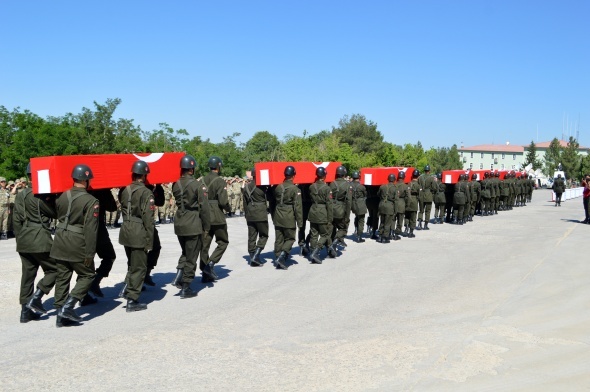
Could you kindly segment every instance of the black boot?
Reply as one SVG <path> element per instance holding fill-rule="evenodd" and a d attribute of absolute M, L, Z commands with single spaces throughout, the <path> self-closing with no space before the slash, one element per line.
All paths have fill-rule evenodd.
<path fill-rule="evenodd" d="M 138 302 L 138 301 L 130 299 L 128 299 L 127 302 L 126 308 L 126 312 L 130 312 L 146 310 L 147 308 L 147 304 Z"/>
<path fill-rule="evenodd" d="M 126 298 L 127 293 L 127 289 L 128 285 L 125 281 L 118 295 L 119 298 Z"/>
<path fill-rule="evenodd" d="M 409 233 L 409 229 L 410 230 L 408 226 L 405 226 L 404 232 L 403 232 L 402 236 L 407 237 Z"/>
<path fill-rule="evenodd" d="M 379 238 L 379 235 L 378 237 L 377 232 L 373 232 L 371 236 L 371 239 L 376 240 L 380 239 Z"/>
<path fill-rule="evenodd" d="M 37 320 L 41 317 L 40 316 L 34 312 L 29 308 L 28 308 L 26 304 L 23 304 L 22 307 L 20 317 L 20 323 L 26 323 L 32 320 Z"/>
<path fill-rule="evenodd" d="M 211 262 L 207 263 L 209 264 L 206 264 L 202 271 L 202 282 L 205 283 L 215 282 L 217 279 L 216 275 L 214 274 L 213 265 L 215 265 Z"/>
<path fill-rule="evenodd" d="M 416 228 L 416 230 L 422 230 L 422 220 L 419 220 L 418 225 Z"/>
<path fill-rule="evenodd" d="M 428 222 L 425 222 L 424 225 L 423 230 L 429 230 L 428 226 Z"/>
<path fill-rule="evenodd" d="M 399 233 L 395 233 L 394 231 L 394 235 L 393 240 L 396 241 L 401 240 L 401 235 L 400 237 Z"/>
<path fill-rule="evenodd" d="M 361 243 L 365 242 L 365 239 L 362 238 L 362 234 L 357 234 L 356 239 L 356 241 L 357 243 Z"/>
<path fill-rule="evenodd" d="M 338 243 L 343 247 L 347 247 L 349 245 L 342 239 L 338 239 Z"/>
<path fill-rule="evenodd" d="M 190 283 L 186 282 L 182 282 L 182 289 L 180 293 L 180 298 L 183 299 L 188 298 L 192 298 L 197 296 L 197 292 L 192 290 L 190 286 Z"/>
<path fill-rule="evenodd" d="M 183 269 L 178 268 L 177 271 L 177 273 L 174 279 L 171 283 L 174 286 L 180 289 L 182 288 L 182 285 Z"/>
<path fill-rule="evenodd" d="M 80 306 L 84 306 L 96 304 L 98 301 L 97 299 L 93 297 L 88 294 L 86 294 L 82 301 L 81 300 Z"/>
<path fill-rule="evenodd" d="M 453 219 L 451 223 L 453 224 L 457 224 L 458 222 L 457 217 L 453 217 Z"/>
<path fill-rule="evenodd" d="M 58 311 L 58 316 L 77 322 L 81 322 L 82 318 L 75 312 L 74 307 L 78 301 L 75 297 L 69 296 L 66 301 L 66 302 Z"/>
<path fill-rule="evenodd" d="M 319 255 L 321 249 L 317 248 L 315 249 L 314 249 L 310 257 L 311 263 L 316 264 L 322 264 L 322 261 Z"/>
<path fill-rule="evenodd" d="M 328 255 L 328 257 L 332 258 L 336 258 L 337 256 L 337 252 L 334 248 L 330 246 L 326 246 Z"/>
<path fill-rule="evenodd" d="M 44 293 L 41 289 L 37 289 L 31 298 L 26 305 L 27 308 L 41 314 L 45 314 L 46 310 L 43 306 L 41 299 L 43 297 Z"/>
<path fill-rule="evenodd" d="M 260 254 L 262 250 L 262 248 L 257 247 L 253 255 L 251 256 L 250 261 L 250 265 L 253 266 L 260 266 L 261 264 L 260 258 Z"/>
<path fill-rule="evenodd" d="M 289 267 L 285 264 L 287 256 L 287 255 L 285 251 L 281 251 L 281 252 L 277 258 L 276 261 L 276 268 L 279 269 L 287 270 L 288 268 Z"/>
<path fill-rule="evenodd" d="M 100 274 L 96 274 L 93 280 L 90 288 L 89 291 L 96 296 L 99 297 L 103 298 L 104 296 L 103 292 L 102 292 L 100 287 L 100 283 L 103 278 Z"/>
<path fill-rule="evenodd" d="M 211 261 L 207 264 L 209 265 L 209 269 L 210 273 L 214 280 L 218 280 L 218 276 L 215 271 L 215 262 Z"/>
<path fill-rule="evenodd" d="M 156 284 L 153 280 L 151 276 L 151 271 L 147 271 L 145 276 L 144 279 L 144 283 L 149 286 L 156 286 Z"/>
<path fill-rule="evenodd" d="M 415 238 L 415 234 L 413 234 L 414 230 L 413 229 L 409 229 L 408 239 L 409 238 Z"/>
<path fill-rule="evenodd" d="M 381 237 L 381 241 L 379 242 L 384 243 L 386 244 L 391 242 L 390 241 L 389 237 L 383 236 Z"/>

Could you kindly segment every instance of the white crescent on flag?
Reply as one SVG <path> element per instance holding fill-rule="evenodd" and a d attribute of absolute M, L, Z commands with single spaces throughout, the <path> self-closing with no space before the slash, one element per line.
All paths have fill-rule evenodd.
<path fill-rule="evenodd" d="M 146 156 L 142 156 L 135 154 L 133 154 L 136 158 L 143 161 L 147 163 L 152 163 L 157 161 L 165 154 L 163 153 L 153 153 Z"/>
<path fill-rule="evenodd" d="M 321 164 L 317 164 L 313 162 L 311 163 L 317 168 L 321 167 L 326 168 L 327 168 L 330 163 L 331 162 L 322 162 Z"/>

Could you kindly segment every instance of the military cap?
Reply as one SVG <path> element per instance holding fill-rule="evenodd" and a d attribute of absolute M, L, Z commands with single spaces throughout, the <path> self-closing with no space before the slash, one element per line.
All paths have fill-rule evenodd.
<path fill-rule="evenodd" d="M 0 177 L 0 182 L 6 182 L 6 178 L 4 177 Z"/>

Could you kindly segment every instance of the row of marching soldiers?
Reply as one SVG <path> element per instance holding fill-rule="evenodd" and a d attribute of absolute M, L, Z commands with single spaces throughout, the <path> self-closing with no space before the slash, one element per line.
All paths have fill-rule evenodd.
<path fill-rule="evenodd" d="M 268 215 L 270 211 L 275 232 L 274 263 L 277 269 L 287 269 L 293 244 L 298 241 L 301 255 L 308 256 L 311 263 L 321 265 L 323 249 L 333 259 L 344 246 L 351 213 L 355 215 L 353 236 L 356 242 L 364 242 L 365 214 L 369 214 L 370 236 L 383 243 L 399 239 L 401 234 L 413 239 L 415 228 L 428 230 L 432 201 L 435 205 L 434 223 L 443 223 L 449 193 L 438 177 L 430 175 L 428 165 L 423 174 L 414 169 L 410 184 L 405 183 L 405 172 L 389 174 L 388 181 L 377 190 L 360 184 L 359 172 L 352 173 L 352 181 L 348 182 L 346 167 L 338 166 L 332 183 L 326 184 L 327 170 L 323 167 L 317 167 L 315 183 L 308 185 L 294 185 L 296 173 L 294 166 L 287 166 L 284 171 L 284 182 L 275 187 L 257 186 L 254 180 L 241 188 L 248 231 L 248 250 L 251 267 L 264 265 L 261 253 L 266 245 L 269 230 Z M 74 309 L 77 304 L 91 298 L 88 292 L 102 298 L 101 279 L 107 278 L 116 256 L 106 226 L 105 211 L 116 211 L 117 207 L 110 190 L 89 190 L 93 176 L 92 169 L 83 163 L 74 168 L 71 175 L 73 187 L 56 198 L 52 195 L 34 195 L 30 186 L 18 194 L 15 201 L 14 220 L 17 248 L 23 266 L 20 292 L 21 322 L 25 323 L 38 318 L 46 312 L 41 299 L 55 287 L 56 327 L 78 323 L 83 320 Z M 193 156 L 185 155 L 180 160 L 180 178 L 171 186 L 177 209 L 174 219 L 174 230 L 181 249 L 176 274 L 172 284 L 180 290 L 178 296 L 182 299 L 198 296 L 191 286 L 198 264 L 204 283 L 213 283 L 219 279 L 216 269 L 229 244 L 226 215 L 232 211 L 225 181 L 221 176 L 222 160 L 214 156 L 208 160 L 209 173 L 201 179 L 195 179 L 196 162 Z M 136 161 L 131 167 L 131 183 L 118 192 L 123 217 L 118 242 L 125 247 L 128 269 L 120 296 L 126 299 L 126 312 L 146 310 L 148 305 L 139 301 L 144 284 L 155 285 L 149 273 L 157 263 L 161 247 L 154 219 L 154 212 L 164 197 L 162 188 L 148 183 L 149 165 L 143 161 Z M 460 223 L 471 217 L 479 205 L 483 216 L 524 204 L 530 194 L 525 182 L 509 175 L 500 185 L 488 172 L 481 183 L 468 181 L 465 176 L 453 187 L 452 221 Z M 39 266 L 45 274 L 34 289 L 34 283 Z M 54 239 L 51 234 L 50 221 L 57 218 L 58 222 Z M 74 272 L 78 275 L 74 288 L 70 290 L 70 283 Z M 95 269 L 95 254 L 102 260 Z M 210 248 L 214 240 L 217 246 L 210 254 Z M 30 164 L 26 172 L 30 178 Z M 307 221 L 311 229 L 306 233 Z"/>

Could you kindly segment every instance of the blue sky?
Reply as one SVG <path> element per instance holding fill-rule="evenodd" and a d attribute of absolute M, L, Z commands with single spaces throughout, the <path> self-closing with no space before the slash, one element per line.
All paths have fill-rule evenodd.
<path fill-rule="evenodd" d="M 330 130 L 345 115 L 359 113 L 376 123 L 387 141 L 399 144 L 421 142 L 425 147 L 493 143 L 527 144 L 534 140 L 544 141 L 580 130 L 580 144 L 590 146 L 590 39 L 590 1 L 316 1 L 1 1 L 0 104 L 11 110 L 17 106 L 43 116 L 79 113 L 81 109 L 113 97 L 123 99 L 115 116 L 132 119 L 145 130 L 155 129 L 161 121 L 216 142 L 238 131 L 245 142 L 257 131 L 268 130 L 280 137 Z"/>

